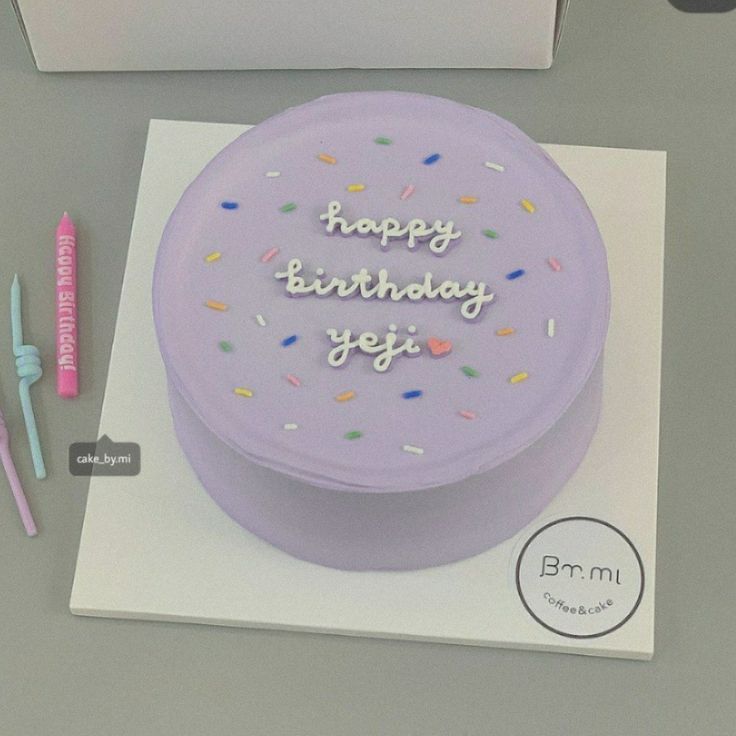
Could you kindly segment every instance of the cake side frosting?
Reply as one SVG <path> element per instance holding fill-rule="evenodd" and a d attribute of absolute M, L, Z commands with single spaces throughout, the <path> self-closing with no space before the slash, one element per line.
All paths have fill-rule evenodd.
<path fill-rule="evenodd" d="M 218 155 L 191 185 L 169 220 L 159 252 L 154 282 L 154 312 L 160 345 L 171 384 L 211 432 L 243 457 L 317 486 L 356 491 L 403 491 L 443 485 L 492 468 L 521 452 L 553 427 L 584 386 L 602 350 L 608 318 L 609 290 L 605 251 L 593 219 L 581 195 L 545 153 L 514 126 L 489 113 L 437 98 L 401 93 L 360 93 L 330 96 L 286 112 L 251 129 Z"/>

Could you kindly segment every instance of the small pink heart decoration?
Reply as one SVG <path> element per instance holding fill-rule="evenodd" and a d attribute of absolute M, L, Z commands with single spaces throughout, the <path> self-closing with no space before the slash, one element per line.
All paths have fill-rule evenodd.
<path fill-rule="evenodd" d="M 427 345 L 432 355 L 436 357 L 440 357 L 450 353 L 452 349 L 452 342 L 449 340 L 444 340 L 434 337 L 430 337 L 427 341 Z"/>

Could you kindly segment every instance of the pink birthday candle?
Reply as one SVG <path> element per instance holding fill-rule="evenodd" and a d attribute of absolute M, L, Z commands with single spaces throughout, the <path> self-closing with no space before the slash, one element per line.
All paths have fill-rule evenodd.
<path fill-rule="evenodd" d="M 20 515 L 21 520 L 28 536 L 32 537 L 37 535 L 37 529 L 13 461 L 10 450 L 10 438 L 2 412 L 0 410 L 0 460 L 6 475 Z"/>
<path fill-rule="evenodd" d="M 69 215 L 65 212 L 57 227 L 56 234 L 56 352 L 57 394 L 65 399 L 78 396 L 78 341 L 77 318 L 77 268 L 76 229 Z"/>

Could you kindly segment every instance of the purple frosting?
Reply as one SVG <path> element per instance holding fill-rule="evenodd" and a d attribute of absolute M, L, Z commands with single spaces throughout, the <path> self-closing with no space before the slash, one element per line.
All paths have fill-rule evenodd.
<path fill-rule="evenodd" d="M 544 482 L 557 425 L 586 387 L 602 352 L 609 315 L 609 286 L 605 250 L 591 213 L 580 193 L 542 149 L 514 126 L 493 114 L 438 98 L 405 93 L 379 92 L 332 95 L 287 111 L 252 128 L 214 158 L 188 188 L 169 219 L 159 250 L 154 279 L 154 316 L 182 444 L 208 491 L 240 522 L 283 547 L 309 559 L 349 567 L 419 566 L 456 558 L 509 535 L 541 508 L 576 466 L 592 434 L 592 419 L 581 432 L 569 432 L 559 446 L 570 457 Z M 541 464 L 522 473 L 533 479 L 500 530 L 478 531 L 478 543 L 410 560 L 369 559 L 372 529 L 341 564 L 339 542 L 325 556 L 302 549 L 305 532 L 284 540 L 278 528 L 294 520 L 260 517 L 257 503 L 236 501 L 240 463 L 250 461 L 321 489 L 317 514 L 325 515 L 326 498 L 360 521 L 360 499 L 383 493 L 376 529 L 398 504 L 418 504 L 408 528 L 415 537 L 437 533 L 418 518 L 437 500 L 417 493 L 492 471 L 486 497 L 514 504 L 503 489 L 521 472 L 519 461 Z M 285 281 L 273 277 L 298 257 L 308 284 L 324 268 L 323 280 L 384 269 L 399 286 L 422 281 L 428 271 L 439 281 L 484 282 L 495 296 L 476 319 L 463 318 L 460 301 L 409 301 L 287 295 Z M 438 257 L 424 240 L 410 250 L 405 239 L 391 240 L 382 248 L 379 236 L 328 234 L 321 216 L 332 201 L 340 201 L 345 219 L 452 221 L 462 234 Z M 385 335 L 394 324 L 402 342 L 416 326 L 417 357 L 399 355 L 384 374 L 373 369 L 373 357 L 355 350 L 342 368 L 330 367 L 328 328 Z M 451 351 L 435 358 L 427 347 L 429 338 L 451 342 Z M 222 457 L 208 462 L 194 448 L 198 445 L 222 446 Z M 576 411 L 588 418 L 597 416 L 597 398 Z M 445 529 L 462 536 L 468 515 Z M 308 535 L 330 534 L 318 524 Z M 315 491 L 302 485 L 305 504 Z M 207 308 L 213 300 L 227 309 Z M 349 391 L 351 400 L 336 400 Z"/>

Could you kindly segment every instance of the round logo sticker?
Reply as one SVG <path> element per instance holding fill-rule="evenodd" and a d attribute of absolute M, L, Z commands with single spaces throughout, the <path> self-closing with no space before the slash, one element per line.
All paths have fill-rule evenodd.
<path fill-rule="evenodd" d="M 633 616 L 641 601 L 644 589 L 644 570 L 640 555 L 628 537 L 610 523 L 589 517 L 568 517 L 551 522 L 534 533 L 523 546 L 516 564 L 516 585 L 521 600 L 528 613 L 542 626 L 562 636 L 581 639 L 599 637 L 618 629 Z"/>

